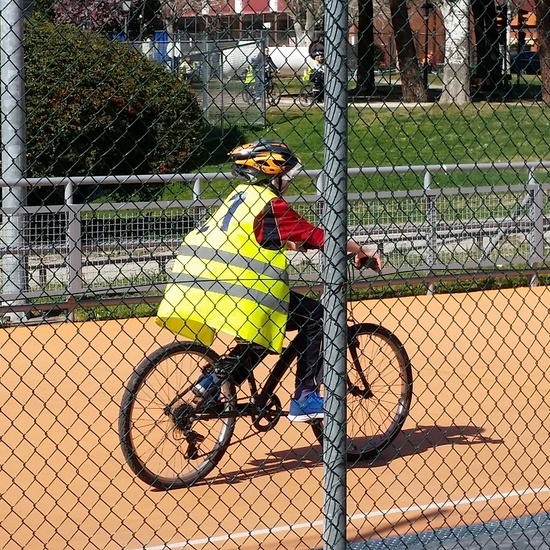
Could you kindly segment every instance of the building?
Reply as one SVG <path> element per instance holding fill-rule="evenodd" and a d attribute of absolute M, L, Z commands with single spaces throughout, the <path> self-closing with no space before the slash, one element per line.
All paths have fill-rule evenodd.
<path fill-rule="evenodd" d="M 180 39 L 184 40 L 191 39 L 195 40 L 206 35 L 211 39 L 231 39 L 235 40 L 266 37 L 270 43 L 288 42 L 289 35 L 294 35 L 293 23 L 289 11 L 286 0 L 211 0 L 202 4 L 201 8 L 193 10 L 191 3 L 189 12 L 184 13 L 178 24 Z"/>

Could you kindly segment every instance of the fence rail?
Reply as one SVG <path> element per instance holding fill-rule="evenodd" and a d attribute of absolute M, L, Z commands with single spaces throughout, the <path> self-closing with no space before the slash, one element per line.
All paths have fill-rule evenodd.
<path fill-rule="evenodd" d="M 25 270 L 25 287 L 17 293 L 2 293 L 1 313 L 50 309 L 53 302 L 61 309 L 72 311 L 77 304 L 127 303 L 131 294 L 139 295 L 139 301 L 158 302 L 164 286 L 166 267 L 186 233 L 217 205 L 217 199 L 203 199 L 202 183 L 230 179 L 227 173 L 113 177 L 30 179 L 0 185 L 65 185 L 66 203 L 58 206 L 6 208 L 2 210 L 3 220 L 22 215 L 25 237 L 20 248 L 0 247 L 0 257 L 17 257 Z M 423 176 L 424 188 L 404 191 L 386 191 L 349 194 L 348 228 L 358 241 L 374 243 L 384 257 L 385 267 L 380 275 L 357 273 L 354 284 L 382 285 L 421 282 L 432 292 L 436 281 L 489 276 L 498 277 L 520 272 L 531 276 L 534 285 L 538 273 L 545 272 L 545 260 L 548 256 L 548 199 L 550 184 L 536 182 L 536 171 L 550 168 L 550 162 L 474 165 L 349 168 L 349 178 L 412 173 Z M 129 184 L 167 181 L 193 182 L 193 199 L 185 201 L 108 204 L 74 204 L 71 199 L 74 186 L 88 184 Z M 434 177 L 439 173 L 529 170 L 525 183 L 504 186 L 433 188 Z M 319 255 L 298 253 L 291 257 L 291 274 L 294 285 L 314 287 L 319 284 Z M 289 201 L 307 217 L 318 219 L 322 217 L 324 173 L 318 169 L 302 174 L 316 181 L 317 195 L 289 197 Z M 468 203 L 468 209 L 457 208 L 456 201 Z M 400 220 L 400 212 L 406 212 L 405 220 Z"/>

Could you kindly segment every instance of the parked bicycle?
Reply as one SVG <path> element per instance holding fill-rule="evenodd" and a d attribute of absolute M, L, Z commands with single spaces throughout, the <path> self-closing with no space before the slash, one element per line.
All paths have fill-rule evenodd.
<path fill-rule="evenodd" d="M 297 353 L 293 340 L 281 353 L 262 387 L 256 381 L 253 370 L 272 352 L 253 344 L 240 344 L 240 354 L 220 356 L 213 350 L 199 343 L 179 341 L 163 346 L 144 359 L 131 376 L 123 395 L 119 417 L 119 434 L 122 451 L 129 466 L 139 479 L 155 488 L 166 489 L 189 487 L 201 480 L 217 465 L 229 447 L 238 417 L 251 418 L 253 427 L 261 434 L 274 428 L 282 417 L 286 416 L 276 391 L 284 376 L 296 359 Z M 365 323 L 356 324 L 350 320 L 347 331 L 347 458 L 351 463 L 375 457 L 392 442 L 401 430 L 410 410 L 413 388 L 412 368 L 406 350 L 394 334 L 380 325 Z M 214 398 L 206 396 L 198 398 L 192 390 L 200 374 L 207 376 L 213 369 L 221 383 L 221 393 Z M 244 378 L 248 383 L 251 397 L 240 396 L 231 374 L 244 369 L 247 374 Z M 323 442 L 323 420 L 312 420 L 310 424 L 318 441 Z"/>

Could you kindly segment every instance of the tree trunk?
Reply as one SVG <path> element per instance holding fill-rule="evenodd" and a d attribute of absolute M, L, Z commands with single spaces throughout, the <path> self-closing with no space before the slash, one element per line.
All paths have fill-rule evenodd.
<path fill-rule="evenodd" d="M 540 58 L 542 87 L 542 101 L 546 103 L 550 103 L 550 0 L 538 0 L 534 10 L 537 20 L 538 49 Z"/>
<path fill-rule="evenodd" d="M 457 0 L 444 3 L 441 8 L 445 30 L 445 66 L 443 79 L 444 88 L 440 103 L 453 103 L 457 105 L 464 105 L 470 102 L 470 70 L 469 47 L 469 0 Z"/>
<path fill-rule="evenodd" d="M 403 101 L 408 102 L 427 101 L 427 91 L 424 82 L 422 70 L 419 64 L 410 25 L 406 0 L 390 0 L 390 5 L 392 25 L 394 33 L 401 80 L 402 94 Z"/>
<path fill-rule="evenodd" d="M 474 21 L 474 27 L 476 47 L 476 66 L 474 77 L 478 82 L 481 88 L 489 92 L 495 91 L 503 82 L 502 60 L 500 52 L 499 35 L 496 22 L 497 16 L 496 6 L 494 0 L 472 0 L 472 9 Z"/>
<path fill-rule="evenodd" d="M 312 3 L 307 6 L 306 8 L 305 31 L 307 38 L 308 43 L 307 46 L 309 46 L 315 37 L 315 29 L 316 19 L 315 15 L 312 10 Z"/>
<path fill-rule="evenodd" d="M 373 0 L 358 0 L 358 33 L 357 56 L 357 86 L 354 90 L 350 90 L 350 95 L 371 95 L 375 92 L 374 71 L 374 15 Z"/>
<path fill-rule="evenodd" d="M 299 21 L 295 19 L 294 24 L 294 28 L 296 40 L 296 47 L 309 47 L 310 40 L 308 39 L 307 35 Z"/>

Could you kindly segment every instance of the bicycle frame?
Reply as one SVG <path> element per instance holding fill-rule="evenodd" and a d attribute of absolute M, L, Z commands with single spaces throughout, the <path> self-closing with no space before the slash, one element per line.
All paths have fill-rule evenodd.
<path fill-rule="evenodd" d="M 253 395 L 255 404 L 259 404 L 275 395 L 275 391 L 289 368 L 293 360 L 298 357 L 298 353 L 294 338 L 287 347 L 283 349 L 274 367 L 270 372 L 266 381 L 258 393 L 258 387 L 252 370 L 247 378 L 250 388 L 252 397 Z M 254 368 L 258 366 L 258 362 Z"/>
<path fill-rule="evenodd" d="M 199 406 L 196 412 L 203 418 L 237 418 L 245 416 L 251 416 L 255 427 L 260 431 L 267 431 L 273 428 L 281 416 L 287 416 L 288 413 L 283 411 L 279 399 L 274 393 L 292 363 L 298 356 L 294 338 L 287 347 L 283 349 L 263 386 L 259 388 L 254 375 L 254 369 L 271 353 L 267 350 L 259 356 L 255 362 L 251 361 L 253 346 L 249 345 L 237 359 L 228 355 L 221 358 L 214 368 L 221 380 L 225 378 L 231 380 L 231 375 L 228 371 L 239 362 L 243 362 L 251 370 L 241 385 L 248 381 L 251 397 L 247 402 L 236 403 L 235 409 L 231 411 L 225 410 L 224 404 L 209 404 L 203 408 Z M 261 423 L 263 419 L 267 419 L 267 424 Z"/>
<path fill-rule="evenodd" d="M 253 345 L 249 345 L 238 358 L 227 356 L 221 358 L 218 364 L 214 366 L 220 377 L 230 379 L 231 375 L 227 372 L 225 364 L 231 369 L 237 362 L 244 362 L 250 370 L 248 377 L 238 386 L 248 382 L 252 398 L 246 402 L 236 403 L 235 410 L 225 412 L 223 404 L 209 405 L 206 409 L 201 411 L 201 415 L 209 418 L 208 411 L 218 418 L 225 418 L 247 416 L 254 418 L 254 426 L 260 431 L 266 431 L 274 427 L 279 418 L 289 415 L 283 411 L 279 400 L 275 392 L 293 362 L 297 358 L 299 353 L 293 338 L 287 347 L 283 349 L 262 387 L 258 386 L 254 373 L 255 368 L 272 352 L 264 351 L 255 362 L 251 361 Z M 356 369 L 364 388 L 360 391 L 348 386 L 348 390 L 353 395 L 368 398 L 372 397 L 370 385 L 362 373 L 360 368 Z M 357 352 L 357 345 L 353 345 L 353 340 L 350 341 L 348 336 L 348 346 L 354 366 L 359 360 Z M 269 423 L 265 425 L 259 422 L 268 417 Z"/>

